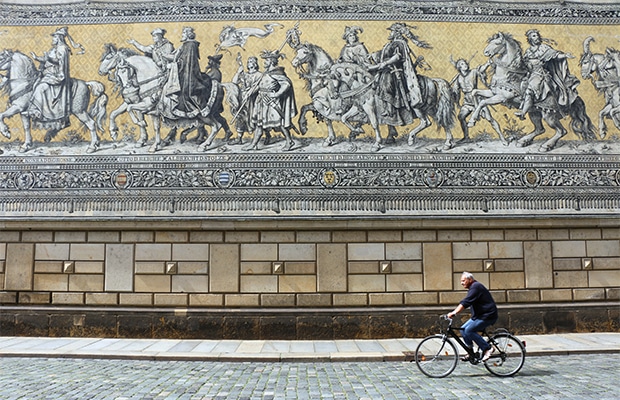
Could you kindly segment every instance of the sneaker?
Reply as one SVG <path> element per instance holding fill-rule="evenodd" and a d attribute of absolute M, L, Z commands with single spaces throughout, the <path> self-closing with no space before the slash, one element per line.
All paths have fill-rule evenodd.
<path fill-rule="evenodd" d="M 491 356 L 494 352 L 494 348 L 492 346 L 483 353 L 482 362 L 484 362 L 488 361 Z"/>

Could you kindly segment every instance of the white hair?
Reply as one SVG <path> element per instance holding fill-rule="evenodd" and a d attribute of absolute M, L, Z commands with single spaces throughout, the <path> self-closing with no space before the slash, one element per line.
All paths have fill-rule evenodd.
<path fill-rule="evenodd" d="M 466 279 L 470 279 L 474 280 L 475 279 L 472 273 L 468 272 L 463 272 L 462 275 L 462 277 L 465 277 Z"/>

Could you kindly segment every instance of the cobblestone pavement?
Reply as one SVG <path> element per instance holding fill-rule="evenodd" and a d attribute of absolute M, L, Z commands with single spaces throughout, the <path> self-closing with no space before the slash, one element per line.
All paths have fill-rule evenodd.
<path fill-rule="evenodd" d="M 618 353 L 589 355 L 529 357 L 519 375 L 512 378 L 496 378 L 482 367 L 461 363 L 450 377 L 439 379 L 427 378 L 420 373 L 414 363 L 404 362 L 281 363 L 172 361 L 18 358 L 0 358 L 0 396 L 3 400 L 18 399 L 113 399 L 118 400 L 145 399 L 262 399 L 370 399 L 488 398 L 535 399 L 617 399 L 620 394 L 617 384 L 620 374 Z"/>

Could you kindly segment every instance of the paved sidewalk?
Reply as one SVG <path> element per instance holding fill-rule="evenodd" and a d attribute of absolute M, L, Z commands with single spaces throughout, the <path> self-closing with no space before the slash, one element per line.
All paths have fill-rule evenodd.
<path fill-rule="evenodd" d="M 350 361 L 405 361 L 405 352 L 414 351 L 421 339 L 345 340 L 291 341 L 267 340 L 203 340 L 84 338 L 0 337 L 0 357 L 88 358 L 109 359 L 228 361 L 298 362 L 302 361 L 323 362 Z M 564 355 L 606 353 L 620 353 L 620 333 L 570 333 L 566 334 L 536 335 L 523 335 L 518 337 L 526 343 L 527 355 Z"/>

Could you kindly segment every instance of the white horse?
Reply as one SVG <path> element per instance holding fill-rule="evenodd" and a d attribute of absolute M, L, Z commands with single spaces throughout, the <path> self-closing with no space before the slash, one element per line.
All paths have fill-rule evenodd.
<path fill-rule="evenodd" d="M 503 104 L 509 107 L 519 108 L 523 93 L 521 87 L 527 76 L 527 69 L 524 63 L 521 45 L 511 34 L 499 32 L 490 38 L 483 54 L 491 58 L 495 67 L 489 90 L 475 90 L 475 95 L 481 98 L 468 123 L 471 128 L 479 118 L 482 108 L 490 105 Z M 543 119 L 555 132 L 554 136 L 540 146 L 540 151 L 546 152 L 554 148 L 559 140 L 567 134 L 567 130 L 563 126 L 561 122 L 562 117 L 569 115 L 571 119 L 570 125 L 572 130 L 584 140 L 591 140 L 594 136 L 593 125 L 586 111 L 584 101 L 578 96 L 569 104 L 561 108 L 550 108 L 550 106 L 538 106 L 552 99 L 548 98 L 541 99 L 527 112 L 534 126 L 534 130 L 517 141 L 517 146 L 522 147 L 530 145 L 536 137 L 544 133 L 545 129 L 542 123 Z M 548 104 L 557 103 L 552 101 Z"/>
<path fill-rule="evenodd" d="M 607 126 L 605 122 L 605 118 L 610 118 L 613 122 L 616 128 L 620 129 L 620 63 L 618 62 L 620 53 L 618 50 L 607 48 L 605 54 L 591 52 L 590 43 L 594 41 L 594 38 L 590 36 L 584 40 L 583 45 L 584 52 L 580 57 L 581 74 L 583 79 L 590 79 L 594 87 L 599 93 L 603 93 L 605 100 L 605 105 L 600 111 L 598 124 L 600 137 L 605 138 L 607 131 Z"/>
<path fill-rule="evenodd" d="M 117 118 L 124 113 L 128 113 L 134 123 L 140 127 L 140 136 L 136 144 L 137 148 L 145 146 L 148 139 L 144 115 L 149 115 L 155 134 L 155 140 L 148 152 L 156 152 L 163 147 L 160 133 L 161 123 L 157 107 L 157 101 L 159 97 L 162 81 L 165 77 L 152 58 L 138 55 L 131 50 L 123 49 L 117 49 L 113 44 L 106 44 L 99 68 L 99 74 L 109 76 L 116 84 L 124 101 L 119 107 L 110 113 L 109 124 L 110 134 L 113 140 L 117 140 L 118 132 Z"/>
<path fill-rule="evenodd" d="M 375 134 L 375 141 L 372 148 L 375 152 L 383 148 L 375 102 L 375 93 L 372 86 L 374 80 L 373 76 L 359 66 L 351 63 L 341 63 L 335 64 L 325 50 L 314 44 L 306 43 L 298 45 L 295 49 L 297 55 L 291 62 L 302 78 L 306 80 L 312 103 L 302 106 L 298 123 L 303 134 L 307 129 L 306 112 L 313 111 L 326 123 L 328 130 L 328 136 L 324 141 L 324 146 L 330 146 L 336 143 L 335 133 L 332 122 L 339 121 L 349 128 L 351 139 L 364 131 L 358 125 L 370 124 Z"/>
<path fill-rule="evenodd" d="M 6 110 L 0 113 L 0 133 L 10 139 L 10 131 L 4 120 L 20 113 L 24 131 L 24 141 L 19 150 L 22 154 L 34 146 L 31 131 L 31 118 L 26 114 L 33 91 L 34 85 L 40 75 L 33 60 L 19 51 L 3 50 L 0 54 L 0 70 L 9 72 L 3 81 L 2 86 L 9 97 L 8 106 Z M 103 120 L 106 114 L 107 98 L 103 84 L 97 81 L 86 82 L 78 79 L 72 79 L 71 92 L 70 112 L 78 118 L 89 130 L 91 138 L 90 143 L 86 150 L 87 153 L 93 153 L 99 148 L 99 142 L 98 131 L 103 131 Z M 44 141 L 49 143 L 59 131 L 54 129 L 46 132 Z M 91 93 L 95 100 L 90 106 L 90 99 Z"/>

